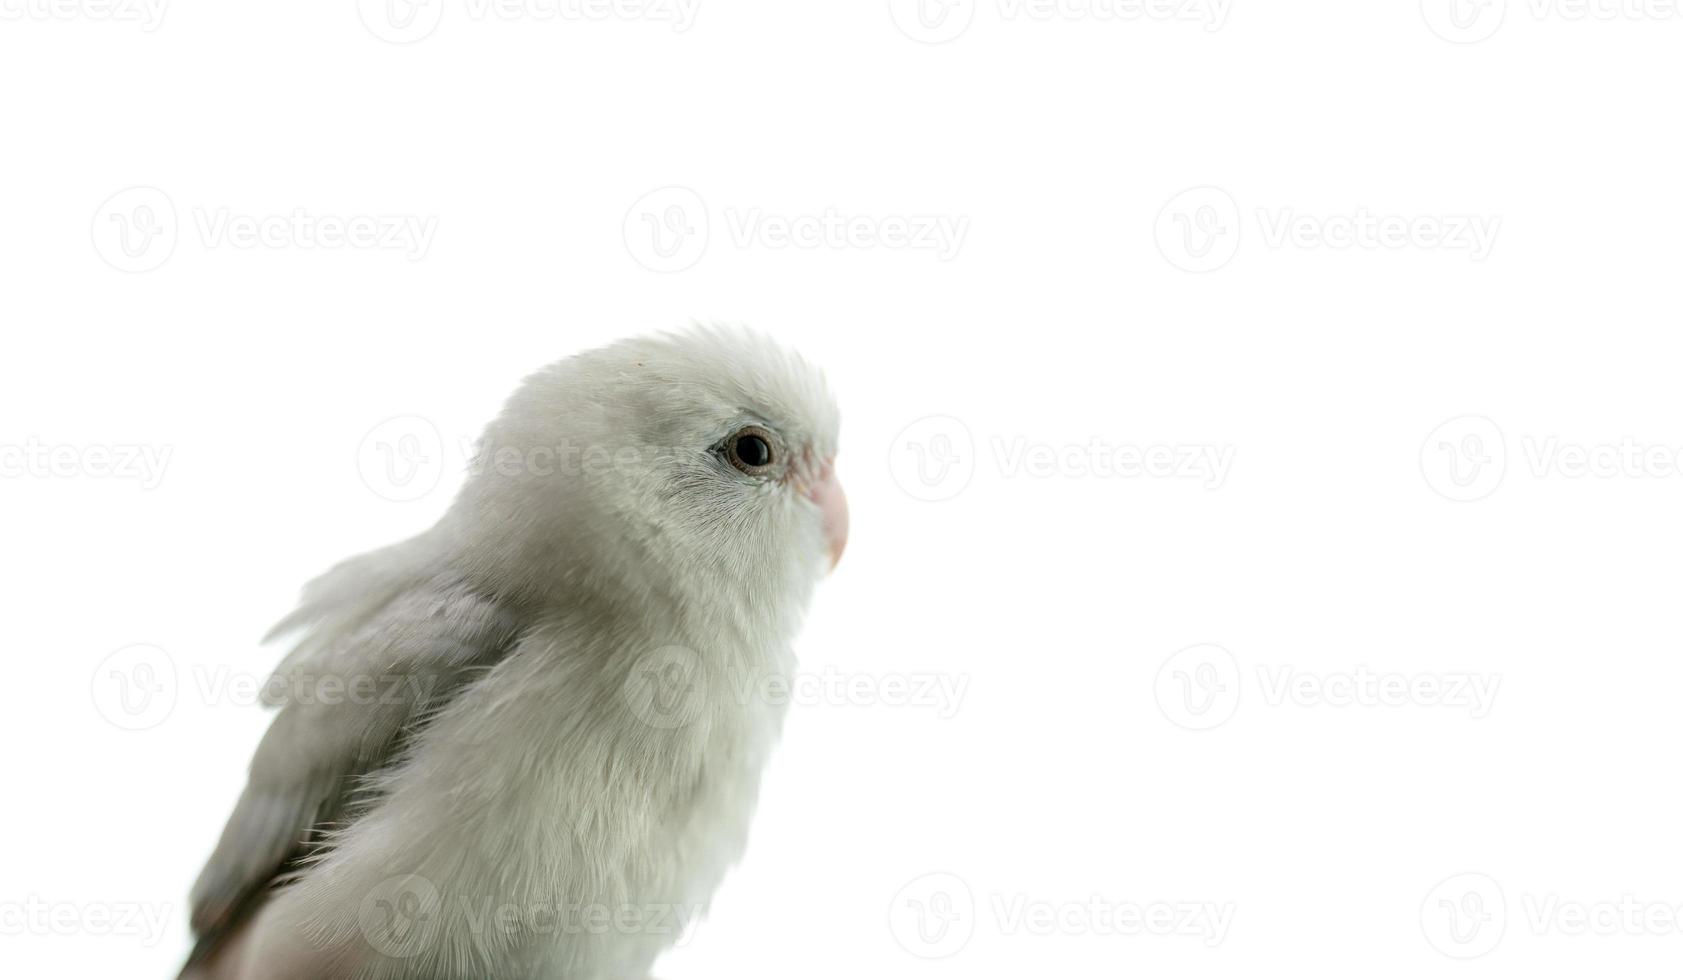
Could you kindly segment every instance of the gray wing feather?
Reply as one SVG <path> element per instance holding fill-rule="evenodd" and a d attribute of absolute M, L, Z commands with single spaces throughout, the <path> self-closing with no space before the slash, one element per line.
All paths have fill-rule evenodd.
<path fill-rule="evenodd" d="M 506 656 L 521 627 L 510 606 L 444 576 L 402 581 L 389 549 L 341 565 L 306 588 L 304 607 L 291 618 L 320 622 L 284 661 L 264 693 L 281 708 L 253 757 L 247 786 L 191 895 L 192 926 L 198 941 L 188 966 L 208 958 L 257 906 L 274 883 L 314 850 L 334 828 L 350 821 L 364 802 L 367 778 L 393 763 L 410 735 L 484 670 Z"/>

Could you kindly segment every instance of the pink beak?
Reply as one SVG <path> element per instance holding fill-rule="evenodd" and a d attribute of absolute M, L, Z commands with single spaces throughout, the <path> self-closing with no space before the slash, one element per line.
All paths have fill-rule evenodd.
<path fill-rule="evenodd" d="M 819 507 L 832 569 L 838 564 L 847 542 L 849 525 L 849 514 L 845 494 L 834 469 L 833 461 L 826 461 L 817 482 L 808 488 L 807 496 Z"/>

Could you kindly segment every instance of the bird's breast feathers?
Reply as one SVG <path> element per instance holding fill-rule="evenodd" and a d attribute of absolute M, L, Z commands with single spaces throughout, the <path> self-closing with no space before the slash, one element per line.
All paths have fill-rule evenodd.
<path fill-rule="evenodd" d="M 785 649 L 703 650 L 692 644 L 622 637 L 610 647 L 580 641 L 603 633 L 559 626 L 532 631 L 513 654 L 465 691 L 422 731 L 401 765 L 380 778 L 383 797 L 377 807 L 346 829 L 319 865 L 281 898 L 316 934 L 345 935 L 367 923 L 343 921 L 385 891 L 419 892 L 428 912 L 427 954 L 461 962 L 506 962 L 507 957 L 544 957 L 546 949 L 567 957 L 655 955 L 699 917 L 718 882 L 743 851 L 761 771 L 780 728 L 786 705 L 774 692 L 793 666 Z M 591 931 L 612 920 L 613 942 L 594 943 Z"/>

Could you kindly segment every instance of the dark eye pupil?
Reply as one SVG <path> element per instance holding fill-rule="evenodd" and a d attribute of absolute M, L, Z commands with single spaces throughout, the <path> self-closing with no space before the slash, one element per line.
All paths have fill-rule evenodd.
<path fill-rule="evenodd" d="M 765 466 L 771 462 L 771 448 L 765 439 L 756 435 L 745 435 L 736 440 L 735 449 L 737 457 L 744 464 L 751 467 Z"/>

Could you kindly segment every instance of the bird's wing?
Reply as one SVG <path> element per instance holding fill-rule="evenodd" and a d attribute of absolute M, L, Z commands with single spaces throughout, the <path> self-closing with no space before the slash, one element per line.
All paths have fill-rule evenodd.
<path fill-rule="evenodd" d="M 353 561 L 318 580 L 305 592 L 304 619 L 319 622 L 281 666 L 265 691 L 266 700 L 283 704 L 255 753 L 246 787 L 191 895 L 191 922 L 197 941 L 188 966 L 206 960 L 260 906 L 269 888 L 320 845 L 327 834 L 349 822 L 366 802 L 365 781 L 396 760 L 409 738 L 467 685 L 511 650 L 521 627 L 517 615 L 506 605 L 445 576 L 401 581 Z"/>

